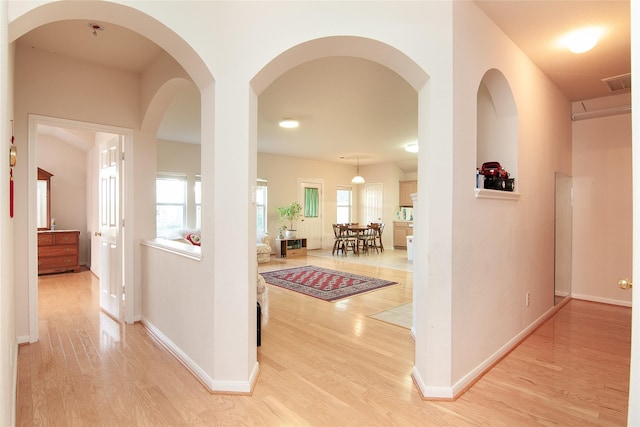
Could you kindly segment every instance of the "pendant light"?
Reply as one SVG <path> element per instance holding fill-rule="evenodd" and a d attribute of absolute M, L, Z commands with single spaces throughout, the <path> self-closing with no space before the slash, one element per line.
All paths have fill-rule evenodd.
<path fill-rule="evenodd" d="M 351 183 L 356 184 L 363 184 L 365 183 L 365 179 L 361 176 L 360 177 L 359 168 L 359 158 L 357 158 L 357 172 L 356 176 L 352 179 Z"/>

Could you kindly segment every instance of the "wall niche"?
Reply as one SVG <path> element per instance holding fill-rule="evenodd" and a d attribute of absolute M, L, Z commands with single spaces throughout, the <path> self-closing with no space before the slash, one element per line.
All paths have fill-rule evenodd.
<path fill-rule="evenodd" d="M 519 197 L 517 175 L 518 161 L 518 121 L 516 105 L 511 89 L 504 75 L 498 69 L 491 69 L 486 72 L 481 81 L 477 93 L 477 133 L 476 168 L 480 169 L 484 162 L 499 162 L 515 181 L 514 186 L 514 192 L 491 189 L 485 189 L 482 184 L 478 185 L 478 179 L 474 184 L 477 198 L 487 198 L 516 199 Z"/>

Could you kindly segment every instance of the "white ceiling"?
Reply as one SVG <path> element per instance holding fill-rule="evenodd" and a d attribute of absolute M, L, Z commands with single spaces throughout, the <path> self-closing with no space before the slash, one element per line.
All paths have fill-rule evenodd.
<path fill-rule="evenodd" d="M 630 4 L 628 0 L 583 1 L 575 0 L 523 0 L 513 1 L 491 0 L 475 0 L 479 6 L 527 55 L 562 91 L 570 101 L 579 101 L 611 95 L 601 79 L 616 76 L 630 72 Z M 558 44 L 558 39 L 570 31 L 589 26 L 602 27 L 605 33 L 594 49 L 583 54 L 573 54 Z"/>
<path fill-rule="evenodd" d="M 395 161 L 406 173 L 417 170 L 417 155 L 404 152 L 403 146 L 417 137 L 417 95 L 399 76 L 379 64 L 355 58 L 333 57 L 305 63 L 283 74 L 259 97 L 258 150 L 281 155 L 355 164 L 358 157 L 361 165 Z M 509 36 L 574 104 L 574 112 L 592 108 L 612 108 L 630 104 L 629 90 L 623 91 L 622 96 L 613 96 L 601 79 L 630 73 L 630 17 L 628 0 L 583 1 L 501 0 L 475 0 L 481 9 Z M 45 25 L 23 36 L 18 44 L 133 72 L 141 72 L 161 52 L 158 46 L 134 32 L 113 24 L 104 24 L 104 29 L 93 36 L 89 24 L 96 21 L 68 20 Z M 197 91 L 191 89 L 179 96 L 169 108 L 158 133 L 158 138 L 188 142 L 199 142 L 199 99 Z M 594 50 L 578 56 L 557 46 L 556 40 L 568 31 L 587 25 L 598 25 L 605 29 L 605 35 Z M 285 117 L 293 117 L 301 121 L 301 127 L 291 130 L 279 128 L 276 122 Z"/>

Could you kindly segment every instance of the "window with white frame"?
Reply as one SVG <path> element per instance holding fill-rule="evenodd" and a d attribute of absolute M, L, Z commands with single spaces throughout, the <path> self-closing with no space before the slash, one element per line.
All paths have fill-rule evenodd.
<path fill-rule="evenodd" d="M 194 188 L 195 210 L 195 224 L 196 228 L 201 228 L 201 175 L 196 175 L 195 179 Z"/>
<path fill-rule="evenodd" d="M 258 179 L 256 187 L 256 207 L 257 233 L 267 233 L 267 181 L 263 179 Z"/>
<path fill-rule="evenodd" d="M 156 180 L 156 219 L 157 237 L 171 237 L 175 235 L 186 226 L 187 198 L 187 177 L 183 175 L 158 174 Z"/>
<path fill-rule="evenodd" d="M 352 201 L 352 191 L 351 187 L 339 186 L 337 189 L 337 208 L 336 223 L 340 224 L 343 223 L 351 223 Z"/>

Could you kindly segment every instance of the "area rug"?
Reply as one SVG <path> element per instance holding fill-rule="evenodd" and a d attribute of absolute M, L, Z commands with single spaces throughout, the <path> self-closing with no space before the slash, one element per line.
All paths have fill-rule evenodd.
<path fill-rule="evenodd" d="M 367 316 L 369 317 L 411 330 L 411 328 L 413 322 L 412 318 L 413 313 L 413 303 L 407 303 Z"/>
<path fill-rule="evenodd" d="M 330 302 L 389 286 L 398 283 L 389 281 L 313 266 L 305 266 L 261 273 L 267 283 Z"/>

